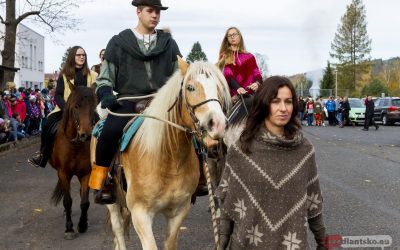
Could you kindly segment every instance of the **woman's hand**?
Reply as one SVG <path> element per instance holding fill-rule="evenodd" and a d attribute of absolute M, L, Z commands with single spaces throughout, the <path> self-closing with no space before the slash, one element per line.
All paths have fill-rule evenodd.
<path fill-rule="evenodd" d="M 252 84 L 247 87 L 255 92 L 257 91 L 259 87 L 259 83 L 257 82 L 256 82 L 252 83 Z"/>
<path fill-rule="evenodd" d="M 237 89 L 237 93 L 241 95 L 248 93 L 246 92 L 248 91 L 241 87 Z"/>

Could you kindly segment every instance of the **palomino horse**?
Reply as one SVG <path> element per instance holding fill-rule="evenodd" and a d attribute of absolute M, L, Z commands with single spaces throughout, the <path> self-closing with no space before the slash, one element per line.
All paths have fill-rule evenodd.
<path fill-rule="evenodd" d="M 57 171 L 58 178 L 58 182 L 53 193 L 52 202 L 56 205 L 63 199 L 63 204 L 65 209 L 66 221 L 65 239 L 73 239 L 77 235 L 74 233 L 73 224 L 71 218 L 71 212 L 72 200 L 70 192 L 70 183 L 73 176 L 77 176 L 80 182 L 81 210 L 81 214 L 78 226 L 79 233 L 85 233 L 88 227 L 87 220 L 87 213 L 90 203 L 88 198 L 89 192 L 88 181 L 91 173 L 90 154 L 90 140 L 95 118 L 95 110 L 97 102 L 94 90 L 90 88 L 81 86 L 77 87 L 69 83 L 69 85 L 72 91 L 66 103 L 62 118 L 58 127 L 52 154 L 49 161 L 50 165 Z"/>
<path fill-rule="evenodd" d="M 208 139 L 218 140 L 224 136 L 227 123 L 223 110 L 228 108 L 230 101 L 230 96 L 228 86 L 224 77 L 215 65 L 205 62 L 194 62 L 190 66 L 180 59 L 179 64 L 180 68 L 158 92 L 148 108 L 144 111 L 145 115 L 160 118 L 184 127 L 186 131 L 178 129 L 164 122 L 150 118 L 146 118 L 126 150 L 121 153 L 121 160 L 127 183 L 127 192 L 123 203 L 108 205 L 114 238 L 115 249 L 126 249 L 124 237 L 124 220 L 121 206 L 125 204 L 129 211 L 135 229 L 145 250 L 153 250 L 157 248 L 152 229 L 153 220 L 156 214 L 163 214 L 167 220 L 167 231 L 163 249 L 177 249 L 177 241 L 179 229 L 191 206 L 191 196 L 195 192 L 199 179 L 199 160 L 192 141 L 194 136 L 199 137 L 202 130 Z M 93 137 L 91 146 L 96 144 Z M 94 147 L 91 147 L 93 157 Z"/>

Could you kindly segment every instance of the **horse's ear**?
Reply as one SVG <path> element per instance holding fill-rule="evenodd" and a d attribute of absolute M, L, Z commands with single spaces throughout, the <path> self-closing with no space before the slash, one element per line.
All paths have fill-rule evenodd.
<path fill-rule="evenodd" d="M 186 75 L 187 70 L 189 66 L 189 64 L 178 55 L 177 54 L 178 64 L 178 65 L 181 71 L 182 75 Z"/>

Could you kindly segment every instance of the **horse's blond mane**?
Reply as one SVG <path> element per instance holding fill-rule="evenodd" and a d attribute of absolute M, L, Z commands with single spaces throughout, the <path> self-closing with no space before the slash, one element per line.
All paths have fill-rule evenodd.
<path fill-rule="evenodd" d="M 185 82 L 192 77 L 202 74 L 204 74 L 213 79 L 220 84 L 217 85 L 219 99 L 222 100 L 224 110 L 228 110 L 230 102 L 229 88 L 223 75 L 219 69 L 211 63 L 199 61 L 191 64 L 184 78 L 178 69 L 167 82 L 157 93 L 150 106 L 146 109 L 145 114 L 146 114 L 174 122 L 177 122 L 179 105 L 177 105 L 168 112 L 168 109 L 173 106 L 179 95 L 181 87 L 182 79 Z M 170 126 L 163 122 L 149 118 L 146 118 L 137 133 L 133 141 L 135 149 L 139 151 L 139 155 L 146 153 L 153 155 L 155 157 L 159 157 L 161 153 L 174 153 L 170 150 L 177 142 L 177 129 L 171 129 Z M 183 93 L 185 92 L 183 88 Z"/>

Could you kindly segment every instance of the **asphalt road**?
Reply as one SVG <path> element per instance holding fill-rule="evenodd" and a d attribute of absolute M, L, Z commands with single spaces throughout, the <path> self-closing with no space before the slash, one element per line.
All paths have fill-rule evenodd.
<path fill-rule="evenodd" d="M 329 234 L 349 236 L 372 235 L 390 235 L 393 240 L 392 247 L 384 249 L 400 249 L 400 202 L 399 198 L 400 188 L 400 126 L 381 127 L 378 131 L 360 131 L 361 127 L 304 127 L 304 133 L 315 145 L 321 185 L 324 197 L 324 217 Z M 0 233 L 0 249 L 112 249 L 112 234 L 105 224 L 106 208 L 92 202 L 89 212 L 89 228 L 87 233 L 81 234 L 74 240 L 63 240 L 64 222 L 62 203 L 56 207 L 49 204 L 50 197 L 57 181 L 56 172 L 49 166 L 45 169 L 34 169 L 26 163 L 26 158 L 37 149 L 38 145 L 25 148 L 12 150 L 0 155 L 0 218 L 1 222 Z M 207 210 L 207 197 L 200 197 L 182 226 L 178 249 L 213 249 L 213 239 L 210 215 Z M 76 226 L 80 215 L 79 205 L 78 180 L 73 179 L 73 220 Z M 154 222 L 154 231 L 160 247 L 164 235 L 165 223 L 161 217 Z M 129 249 L 141 249 L 138 238 L 131 228 L 130 239 L 126 241 Z"/>

